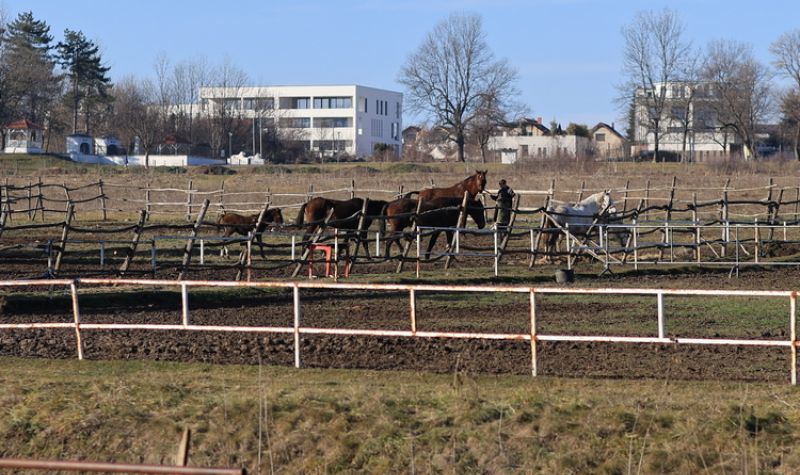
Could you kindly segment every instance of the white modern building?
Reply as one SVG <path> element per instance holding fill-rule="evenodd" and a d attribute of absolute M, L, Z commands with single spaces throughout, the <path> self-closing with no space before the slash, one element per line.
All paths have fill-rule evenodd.
<path fill-rule="evenodd" d="M 732 153 L 741 153 L 743 149 L 740 140 L 733 131 L 722 126 L 715 110 L 716 103 L 720 100 L 715 93 L 713 84 L 705 83 L 675 81 L 667 83 L 657 83 L 653 89 L 637 89 L 635 99 L 634 153 L 645 150 L 653 151 L 655 147 L 655 138 L 647 112 L 656 98 L 663 94 L 665 102 L 660 121 L 659 149 L 680 154 L 685 150 L 690 161 L 702 161 L 725 158 Z"/>
<path fill-rule="evenodd" d="M 204 87 L 200 89 L 201 111 L 210 112 L 223 106 L 230 115 L 261 122 L 261 129 L 274 125 L 282 138 L 311 153 L 317 153 L 323 156 L 332 156 L 342 153 L 362 157 L 372 154 L 377 146 L 390 149 L 399 156 L 402 151 L 402 93 L 357 85 L 317 85 L 295 86 L 283 86 L 241 87 Z"/>

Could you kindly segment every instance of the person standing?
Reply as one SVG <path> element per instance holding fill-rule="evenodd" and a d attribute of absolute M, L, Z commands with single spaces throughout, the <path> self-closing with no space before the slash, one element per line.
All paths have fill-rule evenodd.
<path fill-rule="evenodd" d="M 500 188 L 496 194 L 491 194 L 490 197 L 496 201 L 497 214 L 496 225 L 503 227 L 509 225 L 513 198 L 515 195 L 514 191 L 507 185 L 506 180 L 501 179 L 499 183 Z"/>

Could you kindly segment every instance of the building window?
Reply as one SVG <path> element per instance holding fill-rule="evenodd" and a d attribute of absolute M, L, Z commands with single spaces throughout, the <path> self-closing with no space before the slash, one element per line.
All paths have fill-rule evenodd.
<path fill-rule="evenodd" d="M 352 119 L 348 117 L 338 117 L 336 118 L 315 118 L 314 122 L 314 126 L 318 128 L 347 128 L 352 126 Z"/>
<path fill-rule="evenodd" d="M 379 119 L 372 119 L 371 123 L 372 127 L 372 134 L 370 134 L 374 137 L 383 137 L 383 128 L 382 130 L 383 121 Z"/>
<path fill-rule="evenodd" d="M 606 134 L 604 133 L 598 133 L 596 134 L 595 135 L 595 141 L 598 142 L 605 142 Z"/>
<path fill-rule="evenodd" d="M 399 124 L 395 122 L 394 121 L 391 125 L 391 138 L 395 140 L 399 140 Z"/>
<path fill-rule="evenodd" d="M 313 100 L 315 110 L 316 109 L 343 109 L 352 108 L 352 97 L 318 97 Z"/>
<path fill-rule="evenodd" d="M 368 99 L 366 98 L 360 98 L 359 101 L 358 108 L 358 112 L 367 113 L 368 111 Z"/>
<path fill-rule="evenodd" d="M 280 127 L 287 128 L 310 128 L 311 124 L 311 118 L 293 118 L 280 118 L 279 123 Z"/>
<path fill-rule="evenodd" d="M 288 99 L 288 109 L 306 109 L 310 108 L 310 97 L 293 97 Z"/>
<path fill-rule="evenodd" d="M 520 155 L 523 157 L 527 157 L 529 154 L 529 146 L 527 145 L 521 145 L 521 150 Z"/>
<path fill-rule="evenodd" d="M 401 106 L 400 102 L 396 102 L 396 118 L 399 119 L 401 118 Z"/>

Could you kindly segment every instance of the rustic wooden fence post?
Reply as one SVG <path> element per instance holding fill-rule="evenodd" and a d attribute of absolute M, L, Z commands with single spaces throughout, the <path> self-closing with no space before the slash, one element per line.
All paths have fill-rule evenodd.
<path fill-rule="evenodd" d="M 147 210 L 141 210 L 139 219 L 136 226 L 132 240 L 131 245 L 127 251 L 126 256 L 119 270 L 119 274 L 122 275 L 126 273 L 135 255 L 144 227 L 144 225 L 147 219 Z"/>
<path fill-rule="evenodd" d="M 188 183 L 187 196 L 187 200 L 186 204 L 187 208 L 186 215 L 186 220 L 191 222 L 192 208 L 192 202 L 194 193 L 193 186 L 193 180 L 190 179 Z"/>
<path fill-rule="evenodd" d="M 722 199 L 720 213 L 720 220 L 722 225 L 721 238 L 723 242 L 721 248 L 720 254 L 723 258 L 727 256 L 727 250 L 729 238 L 729 215 L 728 192 L 731 178 L 728 178 L 724 186 L 722 194 Z"/>
<path fill-rule="evenodd" d="M 699 264 L 701 261 L 701 229 L 698 222 L 697 196 L 697 192 L 693 192 L 692 200 L 693 204 L 692 209 L 692 219 L 694 226 L 695 256 L 696 262 Z"/>
<path fill-rule="evenodd" d="M 459 214 L 456 226 L 456 230 L 453 237 L 453 240 L 449 243 L 446 251 L 448 254 L 445 260 L 445 270 L 449 269 L 453 257 L 452 253 L 455 248 L 458 247 L 457 244 L 460 238 L 460 232 L 459 228 L 465 227 L 467 214 L 466 212 L 469 195 L 469 191 L 465 191 L 459 210 Z"/>
<path fill-rule="evenodd" d="M 27 199 L 28 211 L 29 221 L 32 221 L 35 217 L 35 212 L 32 208 L 33 204 L 32 203 L 32 190 L 33 186 L 32 181 L 29 180 L 29 183 L 27 189 Z"/>
<path fill-rule="evenodd" d="M 421 210 L 422 200 L 418 199 L 414 215 L 411 218 L 411 227 L 410 236 L 416 236 L 418 232 L 418 220 Z M 412 242 L 413 239 L 406 241 L 396 269 L 396 273 L 401 273 L 403 269 L 405 260 L 411 248 Z M 416 267 L 419 274 L 420 262 L 420 256 L 418 252 Z"/>
<path fill-rule="evenodd" d="M 259 230 L 270 205 L 268 199 L 259 214 L 254 229 L 248 234 L 247 239 L 238 259 L 237 264 L 238 268 L 236 277 L 236 281 L 240 281 L 242 277 L 242 271 L 244 267 L 247 272 L 247 281 L 250 281 L 251 277 L 252 263 L 252 245 L 259 232 Z M 263 243 L 263 235 L 261 241 Z"/>
<path fill-rule="evenodd" d="M 74 206 L 70 203 L 67 208 L 66 217 L 59 246 L 58 251 L 53 270 L 53 277 L 57 276 L 59 272 L 67 241 L 71 224 L 74 214 Z"/>
<path fill-rule="evenodd" d="M 67 188 L 66 182 L 62 184 L 66 200 L 65 213 L 65 220 L 69 208 L 72 203 L 68 187 Z"/>
<path fill-rule="evenodd" d="M 359 250 L 362 245 L 362 234 L 363 236 L 363 245 L 368 251 L 369 239 L 368 229 L 364 229 L 364 225 L 367 220 L 367 213 L 369 201 L 369 198 L 364 198 L 361 211 L 359 218 L 356 232 L 354 253 L 350 254 L 349 249 L 349 239 L 346 244 L 347 248 L 346 252 L 349 258 L 346 264 L 346 275 L 349 275 L 355 264 Z M 336 260 L 338 265 L 338 254 Z"/>
<path fill-rule="evenodd" d="M 206 198 L 203 202 L 201 209 L 194 224 L 189 238 L 185 247 L 181 268 L 182 269 L 177 279 L 182 280 L 186 273 L 190 261 L 192 249 L 199 229 L 203 223 L 210 201 Z"/>
<path fill-rule="evenodd" d="M 667 206 L 665 222 L 668 226 L 671 220 L 672 212 L 673 207 L 676 188 L 677 177 L 674 175 L 671 184 L 668 204 Z M 659 256 L 658 260 L 660 261 L 663 259 L 663 255 L 665 248 L 669 241 L 671 247 L 672 234 L 668 231 L 668 228 L 664 230 L 662 238 L 662 245 L 659 249 Z"/>
<path fill-rule="evenodd" d="M 101 178 L 98 183 L 100 196 L 100 203 L 102 214 L 102 220 L 105 221 L 107 220 L 106 196 L 104 192 L 104 186 L 103 181 Z"/>
<path fill-rule="evenodd" d="M 147 181 L 145 191 L 145 210 L 148 221 L 149 217 L 152 211 L 151 206 L 151 183 Z"/>
<path fill-rule="evenodd" d="M 46 221 L 45 220 L 45 208 L 43 196 L 42 178 L 38 176 L 38 182 L 37 201 L 36 208 L 41 211 L 42 222 Z M 35 219 L 35 212 L 34 210 L 34 221 Z"/>

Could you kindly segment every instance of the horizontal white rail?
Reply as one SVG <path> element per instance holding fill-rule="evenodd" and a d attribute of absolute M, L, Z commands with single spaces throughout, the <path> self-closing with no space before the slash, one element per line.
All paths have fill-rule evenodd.
<path fill-rule="evenodd" d="M 570 288 L 515 286 L 472 286 L 405 284 L 294 282 L 187 281 L 128 279 L 85 278 L 73 280 L 65 279 L 14 281 L 0 281 L 0 287 L 68 287 L 71 296 L 74 323 L 46 322 L 0 324 L 0 330 L 16 329 L 71 328 L 75 331 L 79 359 L 83 359 L 82 330 L 147 330 L 294 334 L 294 365 L 300 368 L 300 335 L 324 335 L 502 340 L 529 341 L 531 348 L 532 375 L 537 376 L 537 341 L 564 342 L 587 342 L 655 344 L 729 345 L 775 347 L 789 347 L 791 352 L 790 371 L 790 384 L 797 385 L 797 356 L 796 307 L 798 291 L 731 290 L 607 288 Z M 671 337 L 667 335 L 664 296 L 696 296 L 789 298 L 789 339 L 736 339 Z M 566 335 L 538 334 L 536 322 L 536 294 L 547 295 L 588 295 L 655 296 L 658 333 L 652 336 Z M 525 293 L 530 297 L 530 329 L 525 333 L 419 331 L 417 325 L 416 298 L 420 292 L 434 293 L 441 292 Z M 322 328 L 301 326 L 301 289 L 357 290 L 409 292 L 410 330 Z M 261 326 L 198 325 L 190 323 L 189 300 L 189 289 L 200 288 L 274 288 L 293 289 L 293 305 L 294 325 L 281 327 Z M 171 287 L 181 290 L 181 324 L 81 323 L 78 287 L 82 286 L 127 286 L 139 291 L 144 287 Z"/>

